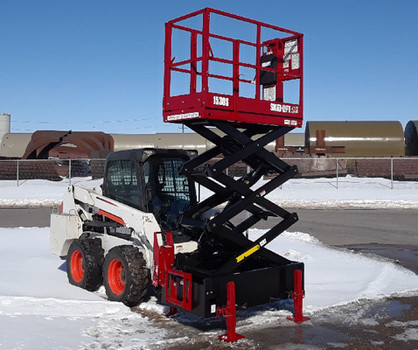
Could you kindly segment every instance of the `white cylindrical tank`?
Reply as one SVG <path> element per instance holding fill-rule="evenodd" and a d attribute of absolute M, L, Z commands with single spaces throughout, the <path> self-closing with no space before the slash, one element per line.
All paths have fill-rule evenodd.
<path fill-rule="evenodd" d="M 11 127 L 11 115 L 6 113 L 1 113 L 0 116 L 0 149 L 1 151 L 2 140 L 4 135 L 8 133 L 10 133 Z"/>

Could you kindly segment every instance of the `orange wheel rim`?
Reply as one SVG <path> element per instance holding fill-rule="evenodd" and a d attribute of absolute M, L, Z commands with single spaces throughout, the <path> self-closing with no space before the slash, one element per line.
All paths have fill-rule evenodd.
<path fill-rule="evenodd" d="M 75 282 L 80 283 L 84 277 L 83 258 L 82 254 L 79 250 L 75 250 L 72 255 L 70 264 L 71 274 Z"/>
<path fill-rule="evenodd" d="M 110 262 L 108 270 L 108 280 L 109 286 L 111 290 L 114 295 L 120 295 L 124 292 L 126 283 L 125 278 L 124 270 L 122 262 L 118 259 L 114 259 Z"/>

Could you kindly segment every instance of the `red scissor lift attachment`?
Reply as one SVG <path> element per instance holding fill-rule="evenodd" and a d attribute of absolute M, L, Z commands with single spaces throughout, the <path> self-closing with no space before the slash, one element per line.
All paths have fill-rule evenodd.
<path fill-rule="evenodd" d="M 182 123 L 187 120 L 202 119 L 221 120 L 231 122 L 285 126 L 302 127 L 303 114 L 303 36 L 299 33 L 212 9 L 204 9 L 171 21 L 166 24 L 164 87 L 164 121 L 169 122 Z M 216 23 L 226 28 L 241 30 L 246 37 L 254 38 L 253 41 L 233 38 L 217 33 Z M 189 37 L 189 43 L 176 41 Z M 200 24 L 199 29 L 195 26 L 196 21 Z"/>
<path fill-rule="evenodd" d="M 263 147 L 296 128 L 302 126 L 303 112 L 302 94 L 303 90 L 303 36 L 299 33 L 216 10 L 206 8 L 166 23 L 163 115 L 165 122 L 182 123 L 211 142 L 214 147 L 183 164 L 180 173 L 209 189 L 213 194 L 184 213 L 181 225 L 201 232 L 198 253 L 180 255 L 172 260 L 162 257 L 163 261 L 171 260 L 163 272 L 158 266 L 161 283 L 154 277 L 154 284 L 163 286 L 162 299 L 169 305 L 189 311 L 201 317 L 208 317 L 232 312 L 235 321 L 235 304 L 248 307 L 266 303 L 272 298 L 289 298 L 294 292 L 295 282 L 303 285 L 303 273 L 300 282 L 295 280 L 295 271 L 304 271 L 303 263 L 290 261 L 264 247 L 298 220 L 297 214 L 289 212 L 267 199 L 266 195 L 297 174 L 297 167 L 289 165 Z M 250 240 L 245 233 L 258 222 L 270 217 L 282 218 L 279 222 L 261 236 Z M 228 176 L 227 169 L 239 162 L 245 163 L 252 171 L 238 179 Z M 218 206 L 223 208 L 203 224 L 198 221 L 202 213 Z M 273 175 L 272 179 L 258 187 L 256 183 L 265 175 Z M 238 340 L 235 330 L 229 330 L 225 340 Z M 236 38 L 223 34 L 221 29 L 236 33 Z M 170 234 L 164 234 L 166 247 L 170 247 Z"/>

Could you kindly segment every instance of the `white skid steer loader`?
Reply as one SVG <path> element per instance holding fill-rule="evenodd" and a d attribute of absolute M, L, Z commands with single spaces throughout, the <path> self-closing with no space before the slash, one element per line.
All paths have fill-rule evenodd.
<path fill-rule="evenodd" d="M 178 167 L 196 153 L 192 151 L 144 149 L 114 152 L 108 156 L 106 166 L 103 185 L 97 188 L 89 189 L 77 186 L 69 186 L 61 206 L 61 213 L 51 214 L 51 251 L 66 260 L 68 277 L 71 284 L 93 291 L 104 285 L 109 299 L 122 302 L 129 306 L 137 305 L 144 296 L 149 286 L 154 266 L 153 254 L 154 234 L 166 230 L 174 230 L 174 253 L 187 253 L 197 249 L 197 243 L 178 226 L 179 219 L 190 206 L 196 202 L 195 184 L 190 184 L 187 178 L 178 174 Z"/>

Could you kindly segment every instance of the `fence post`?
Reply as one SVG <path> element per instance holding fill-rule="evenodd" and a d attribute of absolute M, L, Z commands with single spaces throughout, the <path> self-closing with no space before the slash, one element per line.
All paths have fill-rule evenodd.
<path fill-rule="evenodd" d="M 69 185 L 71 185 L 71 157 L 69 160 Z"/>
<path fill-rule="evenodd" d="M 339 165 L 338 158 L 336 158 L 336 186 L 337 190 L 339 186 Z"/>
<path fill-rule="evenodd" d="M 393 184 L 394 170 L 393 157 L 391 157 L 391 189 L 393 189 Z"/>
<path fill-rule="evenodd" d="M 17 188 L 19 185 L 19 160 L 17 160 L 17 169 L 16 167 L 17 172 L 16 177 L 17 175 Z"/>

